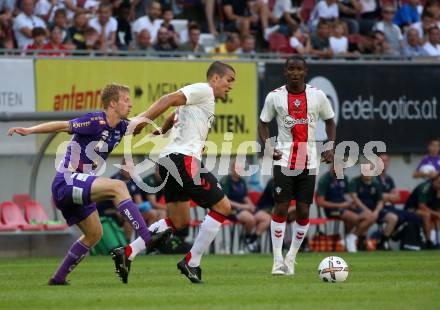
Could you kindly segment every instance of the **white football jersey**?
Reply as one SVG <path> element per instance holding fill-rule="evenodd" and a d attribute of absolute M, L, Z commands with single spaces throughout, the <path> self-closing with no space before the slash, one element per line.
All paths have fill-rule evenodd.
<path fill-rule="evenodd" d="M 316 136 L 316 130 L 318 117 L 323 120 L 327 120 L 334 117 L 334 113 L 330 103 L 325 94 L 320 90 L 310 85 L 306 84 L 306 88 L 304 92 L 296 94 L 287 92 L 286 86 L 283 86 L 271 92 L 266 96 L 265 103 L 260 116 L 261 121 L 268 123 L 275 117 L 278 125 L 277 149 L 282 152 L 282 158 L 274 162 L 274 164 L 295 169 L 313 169 L 317 168 Z"/>
<path fill-rule="evenodd" d="M 184 87 L 179 90 L 186 96 L 186 105 L 180 106 L 176 108 L 174 123 L 171 134 L 171 142 L 161 151 L 160 158 L 172 153 L 179 153 L 190 156 L 194 156 L 200 160 L 202 151 L 210 129 L 215 117 L 215 99 L 213 89 L 206 83 L 196 83 Z"/>

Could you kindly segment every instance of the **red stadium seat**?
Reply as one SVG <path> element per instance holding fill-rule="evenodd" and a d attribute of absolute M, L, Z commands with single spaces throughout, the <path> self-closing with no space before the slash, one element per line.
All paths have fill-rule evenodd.
<path fill-rule="evenodd" d="M 269 40 L 269 47 L 271 52 L 288 53 L 293 53 L 293 49 L 290 45 L 288 38 L 283 35 L 284 34 L 278 33 L 274 33 L 270 35 Z"/>
<path fill-rule="evenodd" d="M 43 206 L 41 206 L 38 202 L 34 201 L 27 201 L 24 205 L 25 215 L 25 219 L 30 223 L 33 221 L 40 223 L 48 222 L 49 218 Z M 60 230 L 64 230 L 68 228 L 68 225 L 61 223 L 45 223 L 47 224 L 43 224 L 45 230 L 51 230 L 49 231 Z"/>
<path fill-rule="evenodd" d="M 253 191 L 248 193 L 248 196 L 252 203 L 256 206 L 262 195 L 262 193 L 261 192 L 257 192 Z"/>
<path fill-rule="evenodd" d="M 2 221 L 1 216 L 1 209 L 2 205 L 0 203 L 0 232 L 15 231 L 17 230 L 17 226 L 8 224 L 4 224 Z"/>
<path fill-rule="evenodd" d="M 32 200 L 31 199 L 30 195 L 25 193 L 26 194 L 14 194 L 12 197 L 12 201 L 16 204 L 21 208 L 24 208 L 24 203 L 30 200 Z"/>
<path fill-rule="evenodd" d="M 4 224 L 15 227 L 22 230 L 27 231 L 40 231 L 44 229 L 44 225 L 35 224 L 31 224 L 27 223 L 21 212 L 20 208 L 16 204 L 11 201 L 7 201 L 0 204 L 1 216 Z"/>

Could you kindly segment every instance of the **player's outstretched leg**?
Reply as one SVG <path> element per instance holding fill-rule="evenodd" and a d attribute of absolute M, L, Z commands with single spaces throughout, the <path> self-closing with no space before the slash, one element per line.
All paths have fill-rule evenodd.
<path fill-rule="evenodd" d="M 285 270 L 285 275 L 293 275 L 295 271 L 294 268 L 297 253 L 305 237 L 306 237 L 309 226 L 309 220 L 308 216 L 309 205 L 305 203 L 297 202 L 296 220 L 294 224 L 293 223 L 292 239 L 290 248 L 284 260 Z"/>
<path fill-rule="evenodd" d="M 190 251 L 177 265 L 177 268 L 193 283 L 203 283 L 202 280 L 200 264 L 203 253 L 207 250 L 210 245 L 215 238 L 223 223 L 226 218 L 225 214 L 229 214 L 231 208 L 229 200 L 224 196 L 223 199 L 212 207 L 211 211 L 206 215 L 204 220 L 200 227 L 199 232 Z"/>
<path fill-rule="evenodd" d="M 189 209 L 189 201 L 184 202 L 179 202 L 169 203 L 167 206 L 170 212 L 170 217 L 160 220 L 154 223 L 148 228 L 152 235 L 152 239 L 147 248 L 147 246 L 141 237 L 139 237 L 131 243 L 124 247 L 118 248 L 111 251 L 111 254 L 115 263 L 116 271 L 123 283 L 127 283 L 131 263 L 138 254 L 146 250 L 147 252 L 161 244 L 165 243 L 173 232 L 174 234 L 177 230 L 185 228 L 188 224 L 190 218 Z"/>
<path fill-rule="evenodd" d="M 48 285 L 67 285 L 68 283 L 66 279 L 67 275 L 76 267 L 87 254 L 91 248 L 102 238 L 102 228 L 97 211 L 95 211 L 81 222 L 77 224 L 84 234 L 83 236 L 72 245 L 61 264 L 48 282 Z"/>

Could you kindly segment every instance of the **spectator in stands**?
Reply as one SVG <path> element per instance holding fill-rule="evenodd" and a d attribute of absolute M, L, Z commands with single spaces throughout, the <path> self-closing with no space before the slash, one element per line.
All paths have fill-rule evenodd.
<path fill-rule="evenodd" d="M 434 246 L 433 239 L 431 235 L 431 232 L 434 227 L 437 231 L 440 226 L 440 174 L 437 174 L 437 176 L 430 180 L 419 184 L 412 192 L 405 205 L 405 210 L 413 212 L 422 218 L 425 238 L 426 242 L 426 248 L 433 248 Z"/>
<path fill-rule="evenodd" d="M 178 46 L 180 42 L 180 38 L 179 33 L 176 32 L 175 28 L 171 22 L 173 20 L 174 16 L 171 7 L 165 7 L 163 11 L 163 22 L 160 26 L 166 28 L 168 31 L 169 40 L 172 41 L 174 46 Z"/>
<path fill-rule="evenodd" d="M 39 16 L 47 22 L 52 22 L 54 18 L 54 14 L 55 10 L 60 9 L 65 9 L 66 11 L 68 20 L 71 21 L 76 13 L 82 13 L 94 15 L 98 9 L 99 1 L 91 0 L 39 0 L 36 5 L 34 13 Z"/>
<path fill-rule="evenodd" d="M 393 7 L 389 5 L 385 5 L 382 9 L 382 21 L 376 23 L 373 29 L 378 30 L 384 33 L 386 40 L 396 54 L 399 54 L 403 46 L 403 36 L 401 31 L 399 27 L 393 23 L 392 19 L 395 11 Z"/>
<path fill-rule="evenodd" d="M 339 10 L 337 0 L 324 0 L 317 3 L 314 8 L 312 12 L 310 17 L 310 21 L 311 31 L 313 31 L 320 21 L 324 20 L 329 22 L 333 22 L 337 20 L 339 16 Z"/>
<path fill-rule="evenodd" d="M 66 50 L 65 46 L 61 43 L 63 42 L 62 37 L 63 33 L 61 28 L 57 26 L 54 26 L 50 33 L 50 39 L 48 43 L 44 46 L 44 50 L 51 51 L 49 50 L 57 51 L 55 52 L 48 52 L 43 55 L 54 56 L 64 56 L 64 53 L 59 51 L 61 51 Z"/>
<path fill-rule="evenodd" d="M 379 219 L 379 214 L 384 205 L 383 198 L 383 194 L 381 186 L 372 176 L 368 176 L 364 169 L 371 169 L 372 164 L 363 164 L 363 168 L 360 176 L 354 178 L 349 182 L 348 191 L 352 198 L 355 205 L 355 212 L 362 215 L 368 222 L 370 226 Z M 364 235 L 359 235 L 358 238 L 359 241 L 358 246 L 358 250 L 365 250 L 365 240 L 368 229 L 364 233 Z M 388 224 L 388 221 L 395 220 L 395 216 L 389 215 L 385 216 L 385 220 Z"/>
<path fill-rule="evenodd" d="M 256 49 L 256 41 L 254 36 L 252 35 L 247 35 L 242 38 L 242 41 L 240 53 L 244 56 L 247 57 L 252 57 L 253 54 L 254 56 L 256 52 L 255 47 Z"/>
<path fill-rule="evenodd" d="M 67 14 L 65 9 L 57 9 L 54 15 L 54 19 L 53 23 L 49 24 L 49 29 L 50 31 L 56 26 L 60 28 L 62 32 L 62 41 L 64 44 L 67 40 L 67 36 L 68 24 Z"/>
<path fill-rule="evenodd" d="M 98 16 L 93 18 L 89 22 L 89 26 L 93 28 L 98 32 L 99 38 L 100 50 L 107 51 L 113 50 L 117 50 L 116 43 L 116 33 L 118 26 L 117 20 L 112 16 L 112 5 L 104 2 L 99 5 Z"/>
<path fill-rule="evenodd" d="M 406 40 L 404 44 L 403 51 L 403 55 L 409 57 L 413 57 L 422 56 L 426 55 L 426 53 L 420 44 L 419 32 L 414 28 L 409 28 L 406 34 Z"/>
<path fill-rule="evenodd" d="M 410 25 L 414 23 L 419 22 L 420 18 L 418 7 L 421 1 L 417 0 L 408 0 L 408 3 L 403 4 L 398 10 L 395 15 L 393 19 L 393 23 L 401 27 L 409 26 Z"/>
<path fill-rule="evenodd" d="M 387 41 L 385 35 L 382 31 L 377 30 L 372 33 L 371 40 L 364 40 L 359 43 L 359 49 L 362 54 L 371 54 L 381 56 L 385 56 L 396 55 L 396 53 Z"/>
<path fill-rule="evenodd" d="M 342 55 L 346 55 L 348 52 L 348 39 L 346 35 L 346 25 L 342 22 L 339 21 L 334 24 L 333 29 L 332 35 L 330 36 L 329 41 L 330 48 L 332 51 L 333 55 L 339 56 Z"/>
<path fill-rule="evenodd" d="M 428 56 L 440 56 L 440 29 L 437 27 L 432 27 L 429 29 L 428 36 L 428 40 L 423 46 L 424 51 L 425 51 Z"/>
<path fill-rule="evenodd" d="M 431 13 L 434 19 L 434 22 L 436 26 L 440 28 L 440 8 L 438 0 L 428 0 L 425 5 L 424 10 L 425 11 Z"/>
<path fill-rule="evenodd" d="M 147 51 L 154 51 L 153 45 L 151 41 L 151 36 L 148 30 L 147 29 L 143 29 L 139 34 L 138 32 L 136 39 L 133 43 L 132 46 L 132 50 Z"/>
<path fill-rule="evenodd" d="M 85 30 L 84 32 L 85 46 L 85 50 L 91 52 L 100 50 L 99 33 L 95 30 L 97 29 L 88 26 Z"/>
<path fill-rule="evenodd" d="M 129 17 L 130 19 L 130 4 L 124 1 L 119 8 L 117 18 L 117 23 L 118 25 L 116 39 L 116 44 L 119 50 L 127 51 L 129 47 L 132 40 L 132 31 L 130 22 Z"/>
<path fill-rule="evenodd" d="M 268 4 L 268 0 L 253 0 L 247 2 L 252 16 L 256 16 L 258 21 L 259 21 L 259 25 L 256 25 L 256 29 L 260 31 L 265 39 L 266 40 L 268 40 L 268 38 L 269 20 L 271 15 Z"/>
<path fill-rule="evenodd" d="M 431 179 L 435 177 L 440 174 L 440 138 L 432 138 L 428 143 L 427 150 L 428 154 L 423 157 L 421 161 L 418 165 L 413 175 L 414 178 L 418 178 Z"/>
<path fill-rule="evenodd" d="M 167 214 L 167 209 L 166 204 L 159 202 L 161 198 L 164 194 L 162 189 L 154 193 L 141 190 L 143 201 L 150 205 L 155 217 L 157 220 L 165 218 Z M 151 188 L 153 189 L 157 188 L 161 185 L 163 181 L 160 175 L 159 171 L 159 167 L 160 166 L 156 165 L 155 172 L 149 175 L 143 179 L 143 182 Z"/>
<path fill-rule="evenodd" d="M 373 27 L 376 22 L 380 16 L 380 8 L 379 1 L 375 0 L 360 0 L 361 6 L 362 6 L 359 23 L 359 30 L 362 35 L 370 36 Z"/>
<path fill-rule="evenodd" d="M 255 206 L 248 196 L 247 186 L 245 180 L 240 176 L 244 168 L 242 165 L 233 160 L 231 164 L 230 175 L 223 177 L 220 182 L 223 190 L 230 201 L 232 209 L 230 219 L 232 220 L 236 220 L 243 224 L 245 232 L 245 245 L 250 252 L 254 252 L 257 251 L 256 245 L 257 237 L 255 233 L 256 224 L 256 219 L 254 218 Z"/>
<path fill-rule="evenodd" d="M 172 8 L 170 6 L 166 6 L 163 10 L 163 14 L 162 17 L 163 21 L 161 25 L 161 27 L 163 27 L 167 29 L 172 36 L 173 36 L 176 43 L 179 43 L 179 33 L 177 33 L 175 28 L 173 24 L 172 23 L 173 18 L 174 20 L 174 16 Z"/>
<path fill-rule="evenodd" d="M 334 164 L 332 164 L 329 170 L 319 178 L 317 189 L 317 194 L 316 201 L 318 206 L 323 208 L 327 218 L 338 218 L 344 222 L 345 230 L 347 233 L 346 238 L 346 248 L 348 252 L 357 252 L 357 248 L 356 241 L 358 240 L 358 236 L 365 237 L 371 224 L 371 219 L 368 212 L 361 212 L 359 213 L 353 208 L 354 204 L 347 199 L 348 189 L 348 180 L 346 176 L 340 179 L 337 178 Z M 338 170 L 343 171 L 341 166 Z"/>
<path fill-rule="evenodd" d="M 189 28 L 189 41 L 183 44 L 182 44 L 178 47 L 179 51 L 186 51 L 195 53 L 204 52 L 204 50 L 203 46 L 199 43 L 200 37 L 200 30 L 197 24 L 193 25 Z"/>
<path fill-rule="evenodd" d="M 86 48 L 84 32 L 88 24 L 88 20 L 86 15 L 87 14 L 79 12 L 81 13 L 75 13 L 73 26 L 70 27 L 67 32 L 68 41 L 75 46 L 75 48 L 79 50 L 83 50 Z"/>
<path fill-rule="evenodd" d="M 431 27 L 435 26 L 435 19 L 433 15 L 433 14 L 426 10 L 422 12 L 421 21 L 412 24 L 409 29 L 416 29 L 418 33 L 419 39 L 424 41 L 423 42 L 427 41 L 427 35 Z"/>
<path fill-rule="evenodd" d="M 289 29 L 298 29 L 301 23 L 301 20 L 299 16 L 299 12 L 301 3 L 301 1 L 289 0 L 276 0 L 273 8 L 271 21 L 276 25 L 279 24 L 280 28 L 280 32 L 287 35 Z M 270 33 L 263 34 L 268 37 Z"/>
<path fill-rule="evenodd" d="M 13 21 L 13 15 L 15 8 L 15 0 L 0 0 L 0 41 L 2 41 L 7 45 L 9 44 L 5 42 L 10 42 L 9 45 L 12 41 L 13 44 L 13 33 L 12 29 Z"/>
<path fill-rule="evenodd" d="M 330 58 L 334 55 L 330 47 L 329 39 L 331 31 L 330 24 L 327 20 L 322 20 L 318 22 L 316 34 L 311 36 L 311 47 L 310 54 L 322 58 Z"/>
<path fill-rule="evenodd" d="M 420 218 L 413 213 L 405 210 L 397 209 L 394 204 L 400 200 L 400 195 L 395 185 L 393 178 L 387 173 L 390 163 L 390 157 L 384 153 L 379 156 L 385 166 L 380 175 L 376 177 L 378 182 L 381 184 L 383 193 L 384 207 L 379 214 L 379 223 L 383 222 L 388 213 L 392 213 L 387 217 L 389 218 L 378 245 L 378 249 L 390 250 L 389 239 L 395 228 L 406 222 L 413 222 L 421 227 L 421 223 Z"/>
<path fill-rule="evenodd" d="M 360 0 L 341 0 L 338 4 L 339 12 L 339 16 L 340 20 L 346 23 L 348 27 L 349 34 L 355 34 L 359 33 L 359 23 L 356 17 L 361 13 L 362 9 L 362 5 Z"/>
<path fill-rule="evenodd" d="M 186 29 L 183 29 L 179 34 L 180 40 L 180 44 L 187 43 L 189 40 L 189 29 L 195 26 L 199 28 L 200 31 L 200 27 L 199 25 L 196 21 L 192 20 L 189 20 L 187 24 L 187 25 Z"/>
<path fill-rule="evenodd" d="M 177 49 L 177 45 L 176 45 L 173 37 L 172 37 L 167 29 L 163 27 L 160 27 L 157 34 L 157 40 L 156 44 L 153 45 L 154 50 L 159 51 L 173 51 Z"/>
<path fill-rule="evenodd" d="M 47 23 L 51 22 L 52 21 L 54 17 L 54 13 L 57 8 L 60 8 L 58 4 L 59 0 L 36 0 L 35 3 L 34 14 L 39 17 Z"/>
<path fill-rule="evenodd" d="M 133 24 L 132 28 L 134 35 L 132 36 L 136 37 L 142 30 L 147 29 L 151 36 L 151 42 L 155 42 L 159 28 L 161 27 L 162 21 L 159 19 L 162 13 L 161 9 L 162 10 L 160 2 L 156 1 L 151 1 L 148 6 L 147 15 L 138 18 Z"/>
<path fill-rule="evenodd" d="M 130 1 L 130 15 L 129 20 L 132 22 L 144 16 L 149 9 L 149 2 L 151 5 L 151 0 L 134 0 Z"/>
<path fill-rule="evenodd" d="M 293 53 L 299 54 L 302 55 L 308 54 L 311 49 L 311 44 L 310 39 L 308 34 L 304 33 L 301 32 L 299 26 L 296 26 L 291 28 L 292 32 L 292 34 L 289 39 L 289 44 L 292 49 L 293 49 Z"/>
<path fill-rule="evenodd" d="M 211 53 L 219 54 L 223 54 L 215 57 L 217 59 L 228 59 L 237 58 L 237 52 L 238 52 L 241 45 L 241 42 L 240 37 L 238 33 L 232 32 L 233 33 L 228 33 L 225 41 L 226 42 L 219 45 L 212 50 Z"/>
<path fill-rule="evenodd" d="M 208 31 L 214 36 L 218 36 L 218 33 L 214 17 L 215 9 L 217 2 L 216 0 L 205 0 L 204 3 L 204 7 L 206 19 L 208 27 Z"/>
<path fill-rule="evenodd" d="M 47 34 L 46 29 L 45 29 L 41 27 L 36 27 L 32 29 L 32 31 L 33 43 L 27 46 L 25 50 L 43 50 L 46 44 Z"/>
<path fill-rule="evenodd" d="M 239 31 L 242 36 L 250 34 L 251 24 L 254 24 L 258 22 L 258 16 L 252 15 L 249 9 L 247 0 L 241 0 L 237 1 L 231 0 L 222 0 L 222 9 L 224 14 L 225 22 L 225 30 L 229 32 L 234 32 Z"/>
<path fill-rule="evenodd" d="M 21 5 L 22 12 L 15 18 L 13 26 L 15 38 L 18 46 L 18 48 L 22 49 L 28 45 L 33 43 L 32 34 L 32 29 L 36 27 L 41 27 L 46 29 L 46 25 L 44 21 L 40 18 L 34 15 L 33 14 L 34 4 L 34 0 L 22 0 Z"/>

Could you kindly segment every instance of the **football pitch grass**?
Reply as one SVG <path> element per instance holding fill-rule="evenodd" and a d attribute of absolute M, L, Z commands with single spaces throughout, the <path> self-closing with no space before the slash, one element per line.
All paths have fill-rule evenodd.
<path fill-rule="evenodd" d="M 347 282 L 334 284 L 321 282 L 318 276 L 317 267 L 322 258 L 331 255 L 327 253 L 300 253 L 297 261 L 295 277 L 275 276 L 270 275 L 272 258 L 268 255 L 217 256 L 211 255 L 205 256 L 202 262 L 204 284 L 199 285 L 191 284 L 184 276 L 179 274 L 175 266 L 182 256 L 139 256 L 132 266 L 132 271 L 127 285 L 122 284 L 113 272 L 114 266 L 110 257 L 87 257 L 74 271 L 69 278 L 71 286 L 47 287 L 46 282 L 59 263 L 61 258 L 0 258 L 0 309 L 122 309 L 126 310 L 141 309 L 339 309 L 367 309 L 371 310 L 386 309 L 440 309 L 440 251 L 410 252 L 338 253 L 349 263 L 350 273 Z"/>

